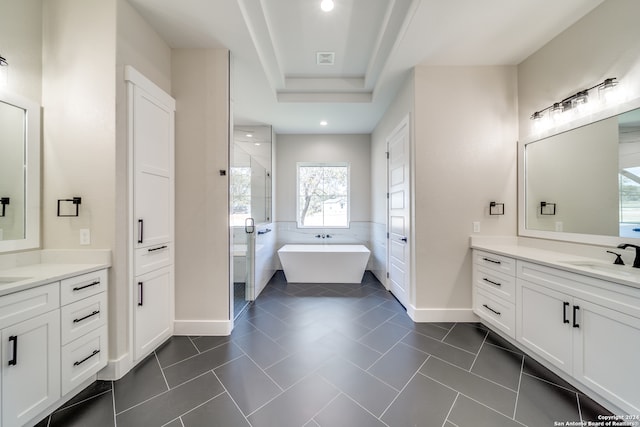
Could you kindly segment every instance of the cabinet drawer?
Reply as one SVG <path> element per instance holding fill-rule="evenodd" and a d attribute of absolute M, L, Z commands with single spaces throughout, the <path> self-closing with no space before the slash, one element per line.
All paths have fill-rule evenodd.
<path fill-rule="evenodd" d="M 135 250 L 135 267 L 136 275 L 144 274 L 172 264 L 173 264 L 173 243 L 163 243 L 160 244 Z"/>
<path fill-rule="evenodd" d="M 61 354 L 61 386 L 63 395 L 67 394 L 84 381 L 106 366 L 108 357 L 108 340 L 107 325 L 93 331 L 62 347 Z"/>
<path fill-rule="evenodd" d="M 22 291 L 0 297 L 0 329 L 58 308 L 60 304 L 59 289 L 59 282 L 53 283 Z"/>
<path fill-rule="evenodd" d="M 502 331 L 511 338 L 515 339 L 515 305 L 504 301 L 490 294 L 485 292 L 481 289 L 476 288 L 474 294 L 474 312 L 484 320 L 491 325 Z"/>
<path fill-rule="evenodd" d="M 510 276 L 516 276 L 516 264 L 515 259 L 491 253 L 477 250 L 474 250 L 474 264 L 483 266 L 492 270 L 500 272 Z"/>
<path fill-rule="evenodd" d="M 63 345 L 68 343 L 93 330 L 107 324 L 107 294 L 104 292 L 62 307 L 61 310 L 61 340 Z"/>
<path fill-rule="evenodd" d="M 102 292 L 106 291 L 108 282 L 107 270 L 101 270 L 89 273 L 62 280 L 60 289 L 61 301 L 61 305 L 65 305 Z"/>
<path fill-rule="evenodd" d="M 511 276 L 492 270 L 480 265 L 476 265 L 474 269 L 474 277 L 473 275 L 474 284 L 485 291 L 500 297 L 511 303 L 515 303 L 515 277 Z"/>

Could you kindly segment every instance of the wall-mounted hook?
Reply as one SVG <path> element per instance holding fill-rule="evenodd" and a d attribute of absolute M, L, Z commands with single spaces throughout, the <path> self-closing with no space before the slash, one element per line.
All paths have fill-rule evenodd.
<path fill-rule="evenodd" d="M 1 210 L 0 217 L 4 217 L 6 212 L 6 205 L 10 204 L 10 198 L 8 197 L 1 197 L 0 200 L 0 205 L 2 206 Z"/>

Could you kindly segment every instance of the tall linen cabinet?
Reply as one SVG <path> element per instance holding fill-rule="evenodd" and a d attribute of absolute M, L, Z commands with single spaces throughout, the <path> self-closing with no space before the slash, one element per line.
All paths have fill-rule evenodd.
<path fill-rule="evenodd" d="M 124 71 L 127 84 L 128 109 L 129 173 L 130 265 L 131 317 L 132 321 L 131 336 L 132 362 L 137 363 L 173 334 L 174 316 L 174 142 L 175 100 L 132 67 L 127 66 Z"/>

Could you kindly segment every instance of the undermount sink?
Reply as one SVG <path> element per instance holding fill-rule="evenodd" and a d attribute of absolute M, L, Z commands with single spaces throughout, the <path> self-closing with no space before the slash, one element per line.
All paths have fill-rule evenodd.
<path fill-rule="evenodd" d="M 16 276 L 6 277 L 0 276 L 0 284 L 5 284 L 12 283 L 28 279 L 30 279 L 30 277 L 14 277 Z"/>
<path fill-rule="evenodd" d="M 640 276 L 640 270 L 636 272 L 636 271 L 631 270 L 631 267 L 620 265 L 602 263 L 595 261 L 561 261 L 561 263 L 570 265 L 576 267 L 599 272 L 621 275 L 626 276 Z"/>

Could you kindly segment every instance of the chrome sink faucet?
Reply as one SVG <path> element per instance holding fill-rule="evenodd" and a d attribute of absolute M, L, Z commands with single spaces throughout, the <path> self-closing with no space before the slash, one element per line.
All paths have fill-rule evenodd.
<path fill-rule="evenodd" d="M 640 268 L 640 246 L 639 246 L 632 244 L 628 244 L 624 243 L 626 244 L 619 244 L 616 248 L 625 249 L 631 247 L 635 248 L 636 252 L 636 255 L 633 263 L 633 267 L 638 268 Z"/>

